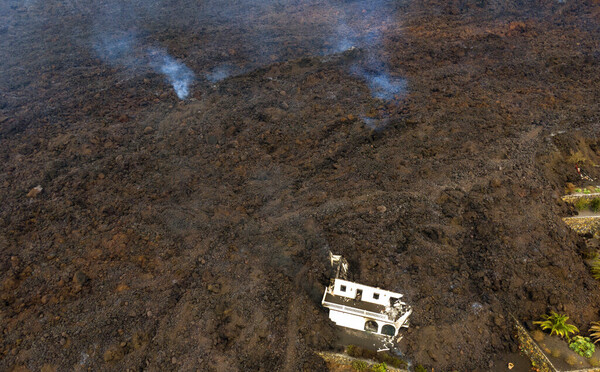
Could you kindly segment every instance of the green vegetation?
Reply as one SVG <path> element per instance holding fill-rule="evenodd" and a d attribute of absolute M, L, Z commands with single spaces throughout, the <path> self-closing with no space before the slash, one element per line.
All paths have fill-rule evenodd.
<path fill-rule="evenodd" d="M 600 341 L 600 322 L 593 322 L 590 324 L 592 324 L 589 330 L 591 338 L 596 342 Z"/>
<path fill-rule="evenodd" d="M 586 199 L 588 198 L 580 198 L 575 201 L 574 205 L 577 210 L 580 211 L 588 209 L 594 212 L 600 212 L 600 198 Z"/>
<path fill-rule="evenodd" d="M 595 198 L 590 201 L 589 206 L 590 209 L 595 212 L 599 212 L 600 210 L 600 198 Z"/>
<path fill-rule="evenodd" d="M 569 318 L 567 315 L 559 314 L 553 311 L 552 311 L 550 315 L 544 314 L 541 321 L 535 321 L 534 324 L 538 324 L 544 330 L 550 330 L 550 334 L 556 334 L 560 337 L 563 338 L 563 337 L 570 341 L 570 334 L 579 332 L 578 328 L 572 324 L 568 324 L 567 321 Z"/>
<path fill-rule="evenodd" d="M 371 370 L 373 372 L 385 372 L 389 369 L 387 369 L 387 365 L 383 362 L 378 364 L 377 364 L 372 367 Z"/>
<path fill-rule="evenodd" d="M 571 183 L 567 183 L 565 189 L 565 190 L 567 194 L 580 193 L 587 194 L 596 193 L 600 192 L 600 187 L 592 186 L 588 186 L 584 188 L 577 188 Z"/>
<path fill-rule="evenodd" d="M 591 341 L 589 337 L 575 336 L 572 341 L 569 345 L 570 350 L 571 349 L 581 356 L 590 359 L 595 351 L 595 346 Z"/>
<path fill-rule="evenodd" d="M 600 260 L 599 258 L 595 258 L 590 265 L 591 275 L 592 273 L 593 278 L 600 280 Z"/>
<path fill-rule="evenodd" d="M 577 210 L 580 211 L 584 210 L 588 208 L 590 204 L 589 200 L 585 198 L 581 198 L 577 200 L 574 205 Z"/>
<path fill-rule="evenodd" d="M 407 368 L 407 362 L 399 358 L 393 356 L 385 352 L 378 352 L 353 345 L 348 345 L 346 348 L 346 354 L 352 357 L 357 358 L 368 359 L 376 361 L 385 364 L 387 369 L 387 365 L 397 368 Z"/>
<path fill-rule="evenodd" d="M 415 372 L 427 372 L 427 369 L 420 364 L 415 367 Z"/>
<path fill-rule="evenodd" d="M 358 372 L 367 371 L 368 367 L 367 363 L 363 361 L 359 360 L 356 360 L 352 362 L 352 368 L 356 371 Z"/>
<path fill-rule="evenodd" d="M 350 356 L 355 357 L 354 353 L 355 354 L 358 348 L 357 346 L 353 345 L 348 345 L 346 348 L 346 354 L 348 354 Z"/>

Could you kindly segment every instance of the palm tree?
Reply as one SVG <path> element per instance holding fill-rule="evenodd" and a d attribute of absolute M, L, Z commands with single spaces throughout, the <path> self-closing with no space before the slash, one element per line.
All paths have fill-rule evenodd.
<path fill-rule="evenodd" d="M 592 324 L 589 330 L 591 338 L 594 339 L 594 343 L 600 341 L 600 322 L 594 322 L 590 323 Z"/>
<path fill-rule="evenodd" d="M 566 337 L 567 341 L 570 341 L 570 338 L 569 334 L 574 333 L 578 333 L 579 331 L 577 327 L 571 324 L 567 324 L 568 316 L 561 314 L 552 311 L 550 315 L 544 314 L 541 321 L 535 321 L 534 324 L 538 324 L 544 330 L 550 329 L 550 334 L 556 334 L 560 337 Z"/>

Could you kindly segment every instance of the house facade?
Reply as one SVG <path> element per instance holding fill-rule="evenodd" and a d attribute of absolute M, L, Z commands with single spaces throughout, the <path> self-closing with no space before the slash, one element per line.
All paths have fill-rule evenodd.
<path fill-rule="evenodd" d="M 329 316 L 337 325 L 387 336 L 396 337 L 401 327 L 408 327 L 408 319 L 412 312 L 411 308 L 401 300 L 402 294 L 353 282 L 345 279 L 348 264 L 342 257 L 330 255 L 332 264 L 338 266 L 336 270 L 336 276 L 325 290 L 322 300 L 322 305 L 329 309 Z"/>

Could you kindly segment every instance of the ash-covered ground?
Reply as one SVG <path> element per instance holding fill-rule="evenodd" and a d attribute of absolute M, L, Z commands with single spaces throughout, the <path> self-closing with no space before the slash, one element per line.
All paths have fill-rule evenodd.
<path fill-rule="evenodd" d="M 585 244 L 560 218 L 575 212 L 559 199 L 567 182 L 577 182 L 576 163 L 594 178 L 600 177 L 599 108 L 600 34 L 598 1 L 286 1 L 154 1 L 33 1 L 12 1 L 0 3 L 0 369 L 20 371 L 107 370 L 322 371 L 326 365 L 314 352 L 333 348 L 336 330 L 319 302 L 328 278 L 328 249 L 349 259 L 356 281 L 403 293 L 415 310 L 401 346 L 410 360 L 440 370 L 488 370 L 497 355 L 516 349 L 511 337 L 511 314 L 526 323 L 551 309 L 567 313 L 580 330 L 599 319 L 600 291 L 584 264 Z"/>

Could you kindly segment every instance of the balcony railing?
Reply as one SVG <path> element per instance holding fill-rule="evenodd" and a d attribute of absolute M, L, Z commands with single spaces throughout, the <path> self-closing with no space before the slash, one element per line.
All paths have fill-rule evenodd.
<path fill-rule="evenodd" d="M 389 318 L 386 314 L 377 313 L 346 306 L 333 303 L 327 301 L 323 301 L 323 305 L 331 309 L 336 309 L 348 313 L 374 319 L 381 320 L 386 322 L 393 323 L 393 320 Z"/>

